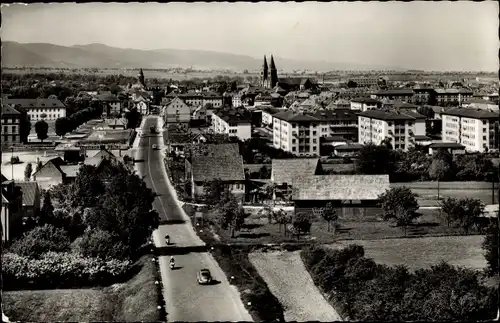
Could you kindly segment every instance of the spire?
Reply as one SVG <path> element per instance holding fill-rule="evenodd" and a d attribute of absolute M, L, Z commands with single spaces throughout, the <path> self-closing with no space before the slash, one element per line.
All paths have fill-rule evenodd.
<path fill-rule="evenodd" d="M 271 55 L 270 69 L 271 83 L 271 88 L 274 88 L 278 82 L 278 76 L 277 71 L 274 60 L 273 55 Z"/>
<path fill-rule="evenodd" d="M 264 54 L 263 70 L 263 79 L 266 80 L 267 80 L 268 76 L 268 66 L 266 57 Z"/>
<path fill-rule="evenodd" d="M 145 87 L 145 79 L 144 74 L 142 68 L 141 68 L 139 73 L 138 75 L 138 79 L 140 84 Z"/>

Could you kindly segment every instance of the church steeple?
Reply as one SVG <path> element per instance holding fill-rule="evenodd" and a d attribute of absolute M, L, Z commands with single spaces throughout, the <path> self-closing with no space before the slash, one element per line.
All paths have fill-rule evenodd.
<path fill-rule="evenodd" d="M 144 74 L 142 68 L 141 68 L 139 73 L 138 76 L 139 83 L 144 87 L 145 87 L 145 79 Z"/>
<path fill-rule="evenodd" d="M 268 68 L 267 59 L 265 55 L 264 54 L 264 59 L 261 74 L 261 85 L 264 87 L 268 87 Z"/>
<path fill-rule="evenodd" d="M 274 88 L 278 82 L 278 78 L 277 71 L 274 60 L 273 55 L 271 55 L 270 70 L 271 84 L 271 88 Z"/>

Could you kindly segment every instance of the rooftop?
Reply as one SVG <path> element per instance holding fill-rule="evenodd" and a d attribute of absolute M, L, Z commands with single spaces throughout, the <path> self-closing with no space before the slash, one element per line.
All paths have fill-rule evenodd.
<path fill-rule="evenodd" d="M 425 119 L 426 117 L 417 113 L 410 111 L 405 111 L 397 112 L 378 110 L 369 110 L 362 112 L 358 113 L 359 116 L 371 118 L 375 119 L 388 121 L 397 120 L 408 120 Z"/>
<path fill-rule="evenodd" d="M 3 103 L 15 105 L 18 105 L 24 108 L 46 108 L 50 107 L 55 108 L 65 108 L 65 106 L 60 100 L 56 99 L 4 99 Z"/>
<path fill-rule="evenodd" d="M 442 112 L 442 115 L 448 115 L 468 118 L 477 119 L 493 119 L 497 120 L 500 118 L 500 114 L 486 110 L 481 109 L 461 108 L 452 108 Z"/>
<path fill-rule="evenodd" d="M 343 200 L 378 200 L 378 196 L 390 188 L 389 181 L 389 175 L 306 175 L 295 178 L 293 184 L 292 200 L 320 200 L 324 201 Z"/>
<path fill-rule="evenodd" d="M 437 142 L 429 145 L 429 148 L 435 148 L 433 149 L 440 148 L 452 148 L 465 149 L 465 146 L 459 143 L 451 142 Z"/>
<path fill-rule="evenodd" d="M 294 159 L 272 159 L 271 180 L 278 184 L 286 183 L 291 186 L 294 178 L 301 175 L 315 175 L 318 166 L 319 158 L 298 158 Z"/>
<path fill-rule="evenodd" d="M 36 201 L 36 194 L 38 190 L 38 186 L 37 182 L 31 181 L 15 181 L 15 186 L 19 187 L 23 193 L 22 200 L 23 205 L 28 206 L 34 206 Z"/>
<path fill-rule="evenodd" d="M 381 96 L 402 95 L 413 95 L 414 93 L 415 92 L 411 89 L 391 89 L 389 90 L 379 91 L 374 94 Z"/>
<path fill-rule="evenodd" d="M 251 123 L 252 117 L 251 112 L 244 108 L 228 108 L 230 109 L 223 108 L 225 109 L 220 109 L 213 112 L 218 116 L 218 117 L 230 124 L 234 123 L 235 124 L 247 123 Z"/>
<path fill-rule="evenodd" d="M 241 181 L 245 180 L 245 176 L 243 164 L 243 158 L 239 155 L 224 156 L 226 157 L 216 156 L 198 156 L 192 159 L 192 168 L 193 180 L 196 182 L 210 181 L 215 179 L 219 179 L 223 181 Z"/>
<path fill-rule="evenodd" d="M 20 112 L 15 109 L 9 105 L 2 102 L 2 108 L 1 113 L 2 111 L 2 117 L 3 115 L 7 116 L 20 115 Z"/>
<path fill-rule="evenodd" d="M 351 102 L 359 103 L 370 104 L 380 104 L 381 102 L 377 100 L 371 98 L 365 97 L 359 97 L 361 98 L 356 98 L 351 100 Z"/>

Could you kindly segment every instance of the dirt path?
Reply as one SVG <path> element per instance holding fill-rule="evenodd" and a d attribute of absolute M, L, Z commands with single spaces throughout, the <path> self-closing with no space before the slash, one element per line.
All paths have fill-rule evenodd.
<path fill-rule="evenodd" d="M 259 273 L 268 285 L 270 290 L 279 300 L 283 306 L 285 319 L 287 321 L 299 321 L 297 322 L 312 321 L 329 322 L 342 320 L 333 307 L 328 303 L 314 284 L 311 277 L 304 266 L 300 256 L 300 251 L 294 252 L 272 252 L 266 253 L 256 252 L 249 255 L 250 262 L 255 266 Z"/>

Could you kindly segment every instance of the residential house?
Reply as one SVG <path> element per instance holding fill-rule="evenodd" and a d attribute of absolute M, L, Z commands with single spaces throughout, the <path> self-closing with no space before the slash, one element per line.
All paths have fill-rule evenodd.
<path fill-rule="evenodd" d="M 207 141 L 207 135 L 199 133 L 187 132 L 170 132 L 169 130 L 169 134 L 167 138 L 167 152 L 170 154 L 174 154 L 178 156 L 185 157 L 186 146 L 188 149 L 191 145 L 203 143 Z"/>
<path fill-rule="evenodd" d="M 40 190 L 38 186 L 37 182 L 31 181 L 27 181 L 17 182 L 16 180 L 15 185 L 17 188 L 18 186 L 22 193 L 22 205 L 23 217 L 35 218 L 38 214 L 40 210 L 40 203 L 41 197 Z"/>
<path fill-rule="evenodd" d="M 55 185 L 59 184 L 64 183 L 64 184 L 73 182 L 76 177 L 76 174 L 79 168 L 79 165 L 68 165 L 61 157 L 56 157 L 46 162 L 39 170 L 34 172 L 32 176 L 34 181 L 36 181 L 41 189 L 46 190 Z"/>
<path fill-rule="evenodd" d="M 163 119 L 165 124 L 172 123 L 188 123 L 191 119 L 192 114 L 191 113 L 191 107 L 178 97 L 176 97 L 171 101 L 167 105 L 163 107 L 162 112 Z"/>
<path fill-rule="evenodd" d="M 495 102 L 490 100 L 480 99 L 470 99 L 464 102 L 463 102 L 462 106 L 464 107 L 476 109 L 486 110 L 494 112 L 498 112 L 499 110 L 499 105 Z"/>
<path fill-rule="evenodd" d="M 262 122 L 261 120 L 262 125 L 269 127 L 272 127 L 273 123 L 273 115 L 282 111 L 283 111 L 283 109 L 275 108 L 271 106 L 261 106 L 260 109 L 262 112 Z"/>
<path fill-rule="evenodd" d="M 413 88 L 414 95 L 413 98 L 413 103 L 422 105 L 433 104 L 435 99 L 435 93 L 434 89 L 428 87 L 418 86 L 417 86 Z"/>
<path fill-rule="evenodd" d="M 428 146 L 429 150 L 429 154 L 432 155 L 436 152 L 440 150 L 444 150 L 453 155 L 462 155 L 466 153 L 466 147 L 463 145 L 459 143 L 453 142 L 436 142 L 432 143 Z"/>
<path fill-rule="evenodd" d="M 191 120 L 202 120 L 206 122 L 209 117 L 208 118 L 207 111 L 207 107 L 203 105 L 198 105 L 200 106 L 195 106 L 191 107 Z"/>
<path fill-rule="evenodd" d="M 14 107 L 19 106 L 27 111 L 28 117 L 32 123 L 42 119 L 49 121 L 55 120 L 59 118 L 66 117 L 66 107 L 60 100 L 54 99 L 5 99 L 2 103 L 14 106 Z M 43 114 L 46 117 L 42 118 Z"/>
<path fill-rule="evenodd" d="M 242 95 L 239 93 L 233 93 L 232 96 L 232 106 L 235 107 L 241 107 L 242 105 Z"/>
<path fill-rule="evenodd" d="M 358 122 L 359 136 L 358 142 L 361 144 L 367 144 L 371 143 L 376 145 L 380 145 L 384 139 L 389 138 L 394 149 L 400 149 L 406 151 L 415 144 L 413 139 L 415 135 L 426 135 L 426 117 L 417 113 L 410 111 L 399 111 L 395 112 L 370 110 L 358 114 Z"/>
<path fill-rule="evenodd" d="M 351 100 L 350 103 L 350 109 L 363 112 L 369 110 L 375 110 L 381 107 L 381 102 L 377 100 L 374 99 L 361 97 L 362 98 L 356 98 Z"/>
<path fill-rule="evenodd" d="M 384 193 L 390 188 L 389 179 L 389 175 L 322 175 L 318 176 L 312 175 L 306 175 L 294 178 L 292 198 L 295 203 L 295 212 L 313 212 L 323 207 L 330 202 L 338 211 L 339 217 L 349 220 L 359 217 L 365 218 L 368 213 L 374 215 L 380 213 L 379 200 L 379 196 Z"/>
<path fill-rule="evenodd" d="M 149 113 L 151 100 L 150 99 L 150 98 L 143 93 L 138 94 L 134 93 L 132 96 L 132 102 L 135 109 L 142 115 L 146 115 Z"/>
<path fill-rule="evenodd" d="M 124 111 L 123 112 L 122 106 L 120 101 L 116 96 L 109 92 L 103 92 L 99 94 L 94 98 L 100 103 L 100 104 L 103 110 L 103 117 L 107 118 L 108 117 L 117 117 L 121 116 Z"/>
<path fill-rule="evenodd" d="M 273 193 L 273 201 L 278 196 L 286 199 L 286 196 L 291 193 L 291 189 L 294 178 L 305 175 L 318 175 L 322 174 L 322 167 L 319 158 L 299 158 L 295 159 L 272 159 L 271 176 L 271 182 L 275 184 L 275 189 Z"/>
<path fill-rule="evenodd" d="M 392 90 L 387 90 L 379 91 L 375 93 L 371 96 L 373 99 L 377 99 L 379 100 L 383 99 L 392 100 L 397 100 L 407 102 L 412 102 L 414 95 L 414 91 L 411 89 L 390 89 Z"/>
<path fill-rule="evenodd" d="M 222 181 L 238 199 L 243 200 L 245 193 L 245 176 L 242 156 L 239 153 L 239 148 L 237 143 L 232 144 L 206 144 L 192 145 L 190 155 L 186 160 L 186 177 L 191 183 L 192 196 L 202 195 L 205 193 L 203 185 L 204 181 L 211 181 L 217 179 Z"/>
<path fill-rule="evenodd" d="M 320 127 L 321 121 L 314 117 L 304 113 L 296 113 L 292 111 L 284 111 L 273 115 L 273 144 L 275 148 L 290 152 L 298 156 L 319 156 L 320 152 L 320 144 L 319 140 L 320 136 Z"/>
<path fill-rule="evenodd" d="M 329 104 L 326 109 L 328 110 L 337 109 L 350 109 L 351 105 L 351 104 L 348 100 L 342 99 L 337 99 Z"/>
<path fill-rule="evenodd" d="M 0 217 L 1 217 L 2 231 L 2 239 L 4 243 L 9 243 L 20 235 L 22 231 L 22 222 L 23 218 L 22 203 L 22 193 L 19 187 L 15 185 L 14 181 L 7 180 L 6 176 L 1 175 L 2 183 L 1 182 L 2 200 L 2 205 Z"/>
<path fill-rule="evenodd" d="M 251 112 L 244 108 L 224 108 L 213 112 L 212 117 L 212 128 L 215 133 L 224 133 L 230 136 L 235 136 L 242 140 L 246 140 L 251 138 L 252 128 L 251 126 L 252 118 Z"/>
<path fill-rule="evenodd" d="M 13 145 L 21 144 L 20 125 L 21 117 L 21 113 L 12 107 L 2 102 L 1 129 L 1 143 L 2 149 L 7 148 Z"/>
<path fill-rule="evenodd" d="M 451 108 L 441 113 L 442 117 L 442 138 L 444 142 L 451 142 L 463 144 L 466 150 L 472 152 L 483 152 L 499 149 L 499 124 L 500 114 L 486 110 L 467 108 Z"/>
<path fill-rule="evenodd" d="M 315 113 L 311 115 L 321 122 L 320 125 L 320 137 L 330 137 L 335 136 L 344 138 L 346 140 L 353 141 L 357 141 L 358 137 L 358 118 L 355 112 L 349 109 L 336 109 L 334 110 L 324 110 L 315 112 Z"/>
<path fill-rule="evenodd" d="M 167 94 L 166 99 L 173 99 L 176 97 L 180 98 L 183 102 L 190 106 L 195 106 L 211 104 L 215 108 L 221 107 L 223 104 L 223 97 L 217 93 L 211 92 L 205 92 L 199 93 L 193 92 L 184 93 L 178 94 L 173 93 Z"/>

